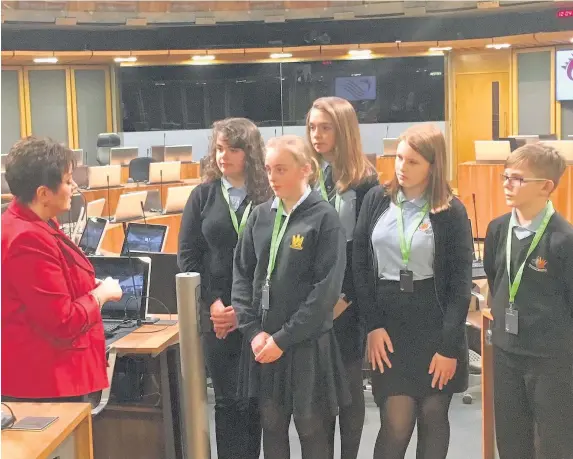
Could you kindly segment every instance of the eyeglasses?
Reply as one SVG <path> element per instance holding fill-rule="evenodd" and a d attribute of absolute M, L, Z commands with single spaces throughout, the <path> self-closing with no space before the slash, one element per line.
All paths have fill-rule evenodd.
<path fill-rule="evenodd" d="M 517 177 L 509 176 L 501 173 L 500 177 L 503 183 L 508 182 L 510 186 L 514 187 L 517 186 L 523 186 L 524 183 L 537 182 L 542 182 L 547 181 L 547 179 L 537 178 L 529 178 Z"/>

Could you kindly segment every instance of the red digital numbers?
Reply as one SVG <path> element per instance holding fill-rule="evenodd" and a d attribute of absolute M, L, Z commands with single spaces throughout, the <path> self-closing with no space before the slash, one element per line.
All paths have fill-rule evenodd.
<path fill-rule="evenodd" d="M 566 18 L 573 17 L 573 9 L 562 9 L 557 12 L 557 17 L 560 18 Z"/>

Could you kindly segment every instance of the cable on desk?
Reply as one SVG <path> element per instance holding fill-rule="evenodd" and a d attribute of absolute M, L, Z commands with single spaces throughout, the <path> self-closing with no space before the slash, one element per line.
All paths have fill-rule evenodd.
<path fill-rule="evenodd" d="M 7 408 L 9 411 L 12 417 L 12 422 L 7 426 L 2 428 L 10 429 L 14 424 L 16 420 L 16 418 L 13 411 L 9 405 L 4 402 L 2 402 L 1 405 Z"/>
<path fill-rule="evenodd" d="M 159 300 L 156 298 L 149 296 L 143 296 L 143 295 L 138 298 L 152 300 L 156 302 L 162 306 L 167 312 L 169 315 L 169 319 L 167 320 L 171 320 L 171 313 L 164 303 Z M 176 324 L 170 324 L 172 325 L 167 325 L 162 328 L 156 329 L 158 330 L 144 331 L 139 331 L 136 329 L 130 333 L 145 334 L 157 333 L 165 330 L 171 326 Z M 126 311 L 127 309 L 127 304 L 133 299 L 138 299 L 134 296 L 129 298 L 126 304 Z M 125 328 L 129 328 L 127 327 L 122 327 Z"/>

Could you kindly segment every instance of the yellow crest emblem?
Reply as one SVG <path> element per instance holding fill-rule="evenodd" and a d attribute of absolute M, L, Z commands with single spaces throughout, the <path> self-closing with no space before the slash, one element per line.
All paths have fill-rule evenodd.
<path fill-rule="evenodd" d="M 301 250 L 303 249 L 303 245 L 304 237 L 299 234 L 295 235 L 293 235 L 292 238 L 290 246 L 293 249 L 297 250 Z"/>

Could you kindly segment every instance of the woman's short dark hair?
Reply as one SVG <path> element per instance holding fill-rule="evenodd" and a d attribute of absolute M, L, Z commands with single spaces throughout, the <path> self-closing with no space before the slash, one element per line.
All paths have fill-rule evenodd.
<path fill-rule="evenodd" d="M 64 174 L 68 173 L 71 167 L 75 167 L 75 158 L 72 150 L 67 147 L 48 138 L 40 138 L 31 136 L 20 140 L 11 147 L 6 159 L 6 180 L 12 193 L 16 198 L 24 203 L 30 203 L 35 198 L 38 187 L 45 186 L 56 193 L 62 182 Z"/>

